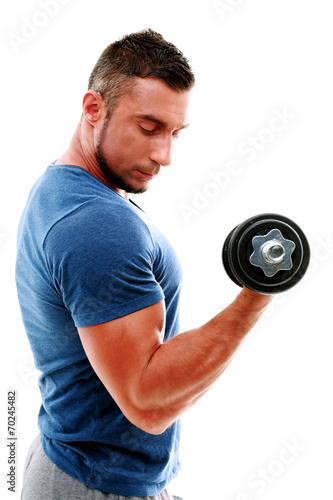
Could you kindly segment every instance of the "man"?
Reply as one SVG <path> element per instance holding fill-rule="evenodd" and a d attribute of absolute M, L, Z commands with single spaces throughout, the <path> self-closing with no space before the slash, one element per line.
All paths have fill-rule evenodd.
<path fill-rule="evenodd" d="M 188 62 L 176 47 L 151 30 L 128 35 L 106 48 L 91 74 L 88 90 L 83 99 L 83 114 L 68 150 L 54 164 L 50 165 L 31 191 L 19 228 L 16 279 L 22 315 L 37 367 L 41 371 L 40 384 L 42 403 L 38 419 L 40 434 L 32 445 L 27 458 L 22 498 L 26 500 L 130 498 L 142 497 L 163 500 L 171 500 L 167 485 L 178 473 L 179 417 L 197 401 L 222 374 L 242 340 L 261 315 L 271 298 L 243 289 L 232 304 L 205 325 L 179 335 L 178 308 L 181 278 L 180 266 L 170 244 L 154 226 L 146 214 L 129 199 L 129 193 L 143 193 L 161 168 L 170 164 L 174 142 L 187 125 L 187 108 L 194 77 Z"/>

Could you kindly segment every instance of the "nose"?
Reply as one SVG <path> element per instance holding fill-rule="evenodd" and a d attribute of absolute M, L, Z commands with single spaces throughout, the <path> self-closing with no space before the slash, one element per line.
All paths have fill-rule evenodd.
<path fill-rule="evenodd" d="M 169 137 L 164 137 L 157 140 L 153 147 L 151 151 L 150 158 L 152 161 L 156 162 L 160 165 L 165 167 L 171 165 L 171 160 L 173 148 L 173 138 L 168 136 Z"/>

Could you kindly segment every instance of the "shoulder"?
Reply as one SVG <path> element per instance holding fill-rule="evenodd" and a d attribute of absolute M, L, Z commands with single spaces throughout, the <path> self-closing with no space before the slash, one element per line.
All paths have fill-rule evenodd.
<path fill-rule="evenodd" d="M 149 227 L 134 207 L 132 207 L 128 201 L 115 199 L 111 195 L 110 199 L 94 198 L 81 204 L 56 222 L 49 231 L 44 242 L 44 247 L 48 253 L 55 253 L 59 255 L 67 255 L 71 253 L 79 254 L 110 255 L 114 254 L 127 256 L 131 253 L 152 255 L 155 250 L 154 242 Z"/>

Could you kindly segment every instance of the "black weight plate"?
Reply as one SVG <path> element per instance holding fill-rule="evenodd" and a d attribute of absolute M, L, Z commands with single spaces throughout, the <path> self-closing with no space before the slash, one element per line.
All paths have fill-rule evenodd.
<path fill-rule="evenodd" d="M 237 258 L 234 271 L 237 277 L 247 286 L 257 291 L 269 293 L 277 293 L 288 289 L 296 284 L 303 275 L 305 271 L 302 267 L 305 255 L 303 245 L 306 247 L 307 243 L 303 237 L 303 244 L 298 232 L 301 232 L 299 227 L 289 219 L 273 214 L 271 219 L 266 219 L 267 215 L 272 216 L 268 213 L 263 219 L 254 223 L 253 219 L 251 220 L 252 224 L 245 230 L 243 225 L 237 248 Z M 293 240 L 296 244 L 296 248 L 293 254 L 293 266 L 291 270 L 285 271 L 281 271 L 273 277 L 267 277 L 261 269 L 251 265 L 249 261 L 249 258 L 253 250 L 252 245 L 252 237 L 258 234 L 266 234 L 273 228 L 279 229 L 285 238 Z M 294 230 L 297 226 L 297 232 Z"/>
<path fill-rule="evenodd" d="M 269 214 L 262 214 L 247 220 L 235 228 L 228 237 L 223 252 L 224 257 L 223 261 L 229 266 L 228 275 L 237 284 L 243 285 L 259 293 L 275 294 L 285 291 L 298 283 L 305 273 L 309 263 L 310 255 L 310 249 L 306 238 L 302 230 L 291 220 L 281 215 L 268 213 Z M 267 277 L 261 268 L 252 265 L 249 260 L 250 257 L 253 252 L 252 239 L 254 236 L 267 234 L 270 230 L 275 228 L 280 230 L 284 238 L 289 239 L 295 242 L 296 247 L 292 255 L 293 266 L 291 270 L 285 271 L 280 271 L 272 277 Z"/>
<path fill-rule="evenodd" d="M 237 247 L 237 261 L 240 266 L 241 270 L 245 275 L 250 277 L 258 285 L 267 285 L 271 286 L 280 285 L 290 280 L 298 271 L 303 259 L 303 245 L 298 235 L 292 227 L 274 219 L 267 219 L 254 225 L 242 234 Z M 283 237 L 294 242 L 296 246 L 292 255 L 293 267 L 289 270 L 279 272 L 272 277 L 267 277 L 261 268 L 252 265 L 249 260 L 253 252 L 252 239 L 254 236 L 267 234 L 271 229 L 279 229 Z"/>
<path fill-rule="evenodd" d="M 230 263 L 228 256 L 228 251 L 230 239 L 233 233 L 238 226 L 237 225 L 235 229 L 230 232 L 225 241 L 223 246 L 222 253 L 222 259 L 224 267 L 225 270 L 229 277 L 233 282 L 239 286 L 243 286 L 241 282 L 237 280 L 230 266 L 229 261 Z"/>

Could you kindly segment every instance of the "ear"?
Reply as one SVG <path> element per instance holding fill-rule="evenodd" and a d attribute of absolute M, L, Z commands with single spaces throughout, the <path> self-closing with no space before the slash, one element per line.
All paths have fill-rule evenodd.
<path fill-rule="evenodd" d="M 82 106 L 84 115 L 87 121 L 93 126 L 100 120 L 103 115 L 103 103 L 101 95 L 95 91 L 89 90 L 84 96 Z"/>

